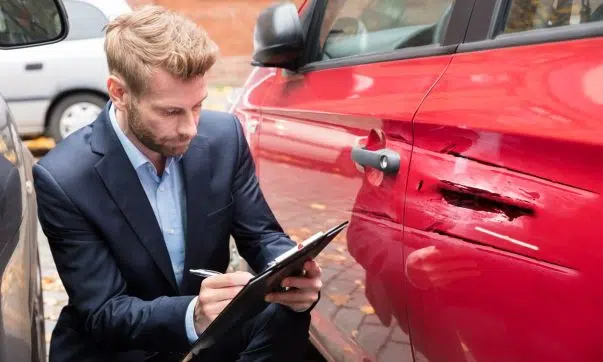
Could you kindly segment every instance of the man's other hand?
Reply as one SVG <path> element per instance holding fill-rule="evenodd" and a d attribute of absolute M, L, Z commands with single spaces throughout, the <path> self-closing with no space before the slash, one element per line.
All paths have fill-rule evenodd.
<path fill-rule="evenodd" d="M 241 290 L 253 276 L 247 272 L 241 272 L 237 272 L 213 276 L 203 280 L 198 297 L 197 303 L 194 310 L 195 330 L 199 336 Z"/>
<path fill-rule="evenodd" d="M 304 263 L 304 275 L 297 277 L 288 277 L 283 280 L 282 286 L 290 289 L 285 292 L 270 293 L 266 297 L 266 301 L 284 305 L 297 312 L 303 312 L 307 310 L 318 300 L 320 291 L 322 287 L 321 274 L 320 268 L 315 261 L 311 260 Z"/>

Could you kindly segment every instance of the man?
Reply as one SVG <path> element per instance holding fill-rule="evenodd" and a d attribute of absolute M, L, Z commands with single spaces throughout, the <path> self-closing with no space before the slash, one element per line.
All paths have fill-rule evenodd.
<path fill-rule="evenodd" d="M 191 267 L 225 271 L 229 262 L 229 235 L 234 235 L 240 253 L 257 273 L 272 260 L 295 244 L 283 233 L 268 206 L 259 187 L 250 153 L 240 123 L 230 114 L 201 111 L 207 91 L 204 75 L 215 62 L 218 50 L 205 32 L 189 20 L 159 7 L 143 7 L 108 24 L 105 45 L 110 73 L 107 85 L 111 100 L 96 121 L 64 140 L 35 166 L 34 174 L 41 225 L 48 239 L 59 274 L 69 296 L 69 303 L 62 311 L 51 338 L 50 361 L 178 361 L 190 348 L 199 335 L 251 278 L 251 274 L 240 272 L 210 277 L 204 280 L 187 272 Z M 304 276 L 285 279 L 284 285 L 294 288 L 287 292 L 267 295 L 269 306 L 257 316 L 220 340 L 200 357 L 204 361 L 293 361 L 302 359 L 309 325 L 309 311 L 316 302 L 321 285 L 319 266 L 311 261 L 306 263 Z"/>

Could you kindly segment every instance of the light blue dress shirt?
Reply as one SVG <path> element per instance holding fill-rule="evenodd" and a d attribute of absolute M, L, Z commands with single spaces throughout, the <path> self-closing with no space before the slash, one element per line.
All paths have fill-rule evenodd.
<path fill-rule="evenodd" d="M 163 235 L 177 282 L 180 287 L 184 270 L 185 252 L 186 218 L 186 201 L 183 177 L 181 156 L 168 158 L 162 177 L 158 176 L 157 171 L 154 166 L 149 160 L 127 137 L 119 126 L 114 106 L 112 104 L 109 111 L 111 124 L 130 161 L 136 172 L 151 205 Z M 188 339 L 191 344 L 195 342 L 198 337 L 194 327 L 194 307 L 198 298 L 195 297 L 188 306 L 185 318 L 185 326 Z"/>

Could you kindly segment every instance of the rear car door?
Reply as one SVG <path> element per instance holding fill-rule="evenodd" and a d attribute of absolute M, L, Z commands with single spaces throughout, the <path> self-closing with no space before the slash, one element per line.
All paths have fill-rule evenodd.
<path fill-rule="evenodd" d="M 408 181 L 405 222 L 406 280 L 410 328 L 416 361 L 600 361 L 603 354 L 601 339 L 603 332 L 603 254 L 601 246 L 603 203 L 600 196 L 603 189 L 603 125 L 601 118 L 603 107 L 603 42 L 602 1 L 511 0 L 507 1 L 481 0 L 476 3 L 465 40 L 443 76 L 420 107 L 414 122 L 414 147 Z"/>
<path fill-rule="evenodd" d="M 323 270 L 324 287 L 321 299 L 314 312 L 311 333 L 313 342 L 323 354 L 336 361 L 412 361 L 404 282 L 403 232 L 404 202 L 412 144 L 412 119 L 422 100 L 445 70 L 466 28 L 473 1 L 434 0 L 429 2 L 410 0 L 386 1 L 309 1 L 302 10 L 303 25 L 309 30 L 306 45 L 311 62 L 295 73 L 273 69 L 262 77 L 258 89 L 269 87 L 262 102 L 256 158 L 261 186 L 270 205 L 281 224 L 292 238 L 300 240 L 351 218 L 347 233 L 340 236 L 317 258 Z M 243 99 L 254 98 L 248 93 Z"/>

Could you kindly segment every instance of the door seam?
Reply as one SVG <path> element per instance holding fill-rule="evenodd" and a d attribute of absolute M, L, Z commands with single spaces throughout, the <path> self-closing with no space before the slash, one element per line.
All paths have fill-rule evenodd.
<path fill-rule="evenodd" d="M 404 194 L 404 198 L 402 228 L 402 241 L 404 246 L 405 234 L 405 221 L 407 214 L 407 202 L 408 190 L 410 182 L 409 178 L 412 165 L 415 143 L 415 120 L 418 113 L 425 101 L 444 76 L 449 68 L 456 54 L 452 54 L 448 62 L 440 74 L 427 91 L 419 103 L 411 119 L 411 125 L 412 139 L 411 148 L 408 167 L 407 166 L 406 183 Z M 409 314 L 409 306 L 407 302 L 405 310 L 406 318 L 408 322 L 408 332 L 413 361 L 416 362 L 416 355 L 413 340 L 411 322 Z M 403 255 L 404 271 L 406 268 L 406 248 L 403 247 Z M 403 294 L 408 296 L 407 285 L 406 279 L 403 285 L 404 290 Z M 402 278 L 406 278 L 405 270 Z"/>

